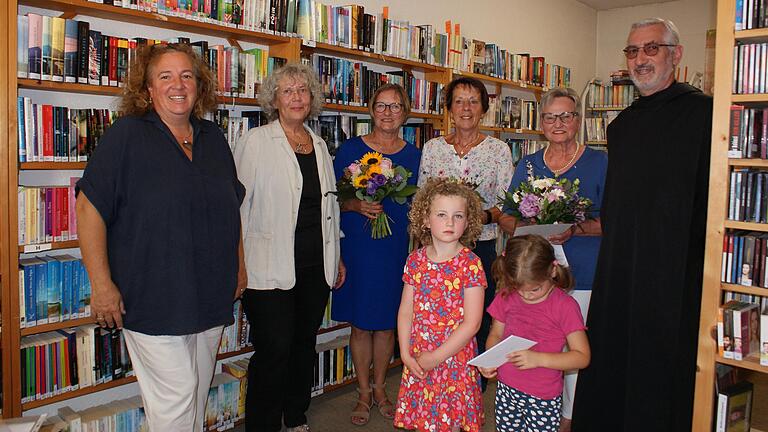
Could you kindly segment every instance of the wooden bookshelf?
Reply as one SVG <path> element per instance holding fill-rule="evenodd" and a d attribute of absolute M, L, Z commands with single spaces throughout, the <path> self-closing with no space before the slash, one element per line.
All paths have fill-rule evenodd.
<path fill-rule="evenodd" d="M 768 224 L 749 222 L 726 220 L 724 222 L 724 228 L 746 230 L 757 231 L 761 231 L 768 232 Z M 722 253 L 722 239 L 721 244 L 720 252 Z M 718 269 L 720 268 L 718 264 Z"/>
<path fill-rule="evenodd" d="M 90 394 L 136 382 L 136 376 L 130 376 L 132 377 L 121 378 L 105 383 L 86 387 L 71 391 L 66 392 L 46 398 L 32 401 L 21 404 L 21 410 L 28 410 L 74 398 Z"/>
<path fill-rule="evenodd" d="M 70 241 L 53 242 L 37 244 L 25 245 L 18 245 L 18 253 L 35 253 L 42 252 L 50 250 L 63 249 L 76 248 L 80 246 L 78 240 L 68 240 Z"/>
<path fill-rule="evenodd" d="M 48 324 L 38 325 L 21 329 L 20 333 L 22 337 L 32 335 L 74 327 L 95 323 L 94 317 L 84 317 L 86 318 L 71 319 Z"/>
<path fill-rule="evenodd" d="M 759 363 L 759 354 L 750 354 L 749 356 L 742 360 L 727 359 L 723 357 L 718 356 L 716 361 L 719 363 L 728 365 L 739 368 L 752 370 L 753 371 L 764 373 L 768 373 L 768 366 L 761 366 Z M 755 407 L 752 409 L 760 409 L 760 407 Z"/>
<path fill-rule="evenodd" d="M 734 167 L 753 167 L 768 168 L 768 159 L 728 159 L 728 165 Z M 766 100 L 768 100 L 768 96 L 766 96 Z"/>
<path fill-rule="evenodd" d="M 416 70 L 426 72 L 444 72 L 447 68 L 419 61 L 397 57 L 351 48 L 324 43 L 309 42 L 302 45 L 302 51 L 308 54 L 318 53 L 317 54 L 336 56 L 363 62 L 368 62 L 400 69 L 411 70 Z"/>
<path fill-rule="evenodd" d="M 454 72 L 454 73 L 463 76 L 474 78 L 486 83 L 493 84 L 497 84 L 504 87 L 527 92 L 532 92 L 538 100 L 545 88 L 521 82 L 513 81 L 495 77 L 464 71 Z"/>
<path fill-rule="evenodd" d="M 740 285 L 725 283 L 721 283 L 721 288 L 723 291 L 736 292 L 751 295 L 764 296 L 768 296 L 768 288 L 759 287 L 755 286 L 748 286 Z"/>
<path fill-rule="evenodd" d="M 293 44 L 296 40 L 283 36 L 225 26 L 214 22 L 201 21 L 160 13 L 154 13 L 91 2 L 86 0 L 19 0 L 17 4 L 58 11 L 71 15 L 83 15 L 116 21 L 174 30 L 184 33 L 191 33 L 241 41 L 251 42 L 270 46 L 270 53 L 272 53 L 272 45 Z"/>
<path fill-rule="evenodd" d="M 19 164 L 19 169 L 22 170 L 84 170 L 88 162 L 24 162 Z"/>
<path fill-rule="evenodd" d="M 586 108 L 590 111 L 600 112 L 621 111 L 627 108 L 629 106 L 618 106 L 614 107 L 610 106 L 608 107 L 602 106 L 598 106 L 600 107 L 592 107 Z"/>
<path fill-rule="evenodd" d="M 723 364 L 763 374 L 768 373 L 768 367 L 760 366 L 756 357 L 751 356 L 741 361 L 723 358 L 717 355 L 717 343 L 713 336 L 717 323 L 719 307 L 726 291 L 761 296 L 768 295 L 767 288 L 736 285 L 721 282 L 723 236 L 727 230 L 744 230 L 768 232 L 768 224 L 726 220 L 725 216 L 728 212 L 730 170 L 735 167 L 768 167 L 768 161 L 757 159 L 731 159 L 727 158 L 730 132 L 729 127 L 730 105 L 768 104 L 768 94 L 732 95 L 733 58 L 735 41 L 768 41 L 768 28 L 735 32 L 735 0 L 720 0 L 717 4 L 717 23 L 715 60 L 714 100 L 711 142 L 710 176 L 706 239 L 700 322 L 699 326 L 697 367 L 692 431 L 711 430 L 714 419 L 716 364 Z M 765 410 L 764 406 L 754 405 L 753 410 Z"/>
<path fill-rule="evenodd" d="M 331 327 L 325 328 L 321 328 L 318 330 L 318 334 L 322 334 L 334 332 L 342 329 L 349 328 L 352 326 L 348 323 L 343 323 Z"/>

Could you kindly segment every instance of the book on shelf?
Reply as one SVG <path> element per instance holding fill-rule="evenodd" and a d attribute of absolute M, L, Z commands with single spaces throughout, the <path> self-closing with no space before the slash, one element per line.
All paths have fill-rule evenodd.
<path fill-rule="evenodd" d="M 239 420 L 245 418 L 245 399 L 244 395 L 246 395 L 248 379 L 248 369 L 249 359 L 239 359 L 239 360 L 222 363 L 222 372 L 230 375 L 239 380 L 239 392 L 241 396 L 238 401 L 237 413 L 234 419 Z"/>
<path fill-rule="evenodd" d="M 85 387 L 108 382 L 133 374 L 122 331 L 118 329 L 104 329 L 93 324 L 71 329 L 66 329 L 23 337 L 20 344 L 21 366 L 21 391 L 22 403 L 44 399 Z"/>
<path fill-rule="evenodd" d="M 76 214 L 74 210 L 74 185 L 68 186 L 18 186 L 18 210 L 19 218 L 17 226 L 18 230 L 18 245 L 24 245 L 77 240 L 76 230 L 69 231 L 69 227 L 76 227 Z"/>
<path fill-rule="evenodd" d="M 753 396 L 753 384 L 747 381 L 743 381 L 721 390 L 719 390 L 717 396 L 717 406 L 715 424 L 715 432 L 723 432 L 750 431 Z"/>
<path fill-rule="evenodd" d="M 760 319 L 760 365 L 764 366 L 768 366 L 768 297 L 764 297 L 760 308 L 761 312 Z"/>

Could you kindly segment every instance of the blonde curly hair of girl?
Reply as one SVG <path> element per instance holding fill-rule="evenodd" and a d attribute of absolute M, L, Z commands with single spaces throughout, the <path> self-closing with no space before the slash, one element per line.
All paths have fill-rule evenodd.
<path fill-rule="evenodd" d="M 485 217 L 482 207 L 482 203 L 476 190 L 456 179 L 446 178 L 431 178 L 419 189 L 414 198 L 408 216 L 410 222 L 409 233 L 420 241 L 422 245 L 432 245 L 431 233 L 427 225 L 431 204 L 436 196 L 457 196 L 465 199 L 467 205 L 466 212 L 467 225 L 459 241 L 463 245 L 470 248 L 474 248 L 475 242 L 481 233 Z"/>
<path fill-rule="evenodd" d="M 552 245 L 545 239 L 538 235 L 523 235 L 510 238 L 507 242 L 504 252 L 494 262 L 492 266 L 492 274 L 496 284 L 497 292 L 507 295 L 519 289 L 522 285 L 539 283 L 551 279 L 555 286 L 565 290 L 570 290 L 574 284 L 574 279 L 569 269 L 557 263 Z M 555 276 L 552 276 L 553 268 Z"/>

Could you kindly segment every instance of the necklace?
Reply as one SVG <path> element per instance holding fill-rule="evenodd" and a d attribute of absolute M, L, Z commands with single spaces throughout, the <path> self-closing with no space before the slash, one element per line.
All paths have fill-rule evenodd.
<path fill-rule="evenodd" d="M 460 158 L 465 156 L 474 146 L 481 142 L 482 134 L 477 133 L 477 135 L 465 145 L 459 145 L 458 142 L 453 143 L 454 150 Z"/>
<path fill-rule="evenodd" d="M 190 126 L 190 131 L 182 140 L 182 146 L 191 152 L 193 144 L 192 140 L 192 136 L 194 131 L 191 125 Z"/>
<path fill-rule="evenodd" d="M 580 145 L 577 141 L 576 145 L 576 149 L 571 158 L 568 162 L 559 169 L 555 169 L 551 167 L 547 164 L 547 165 L 556 176 L 558 176 L 574 163 L 575 159 L 579 152 Z M 546 159 L 548 151 L 550 145 L 547 145 L 546 149 L 545 147 L 543 158 L 546 165 Z"/>
<path fill-rule="evenodd" d="M 299 140 L 295 137 L 289 137 L 286 133 L 286 138 L 288 139 L 289 143 L 293 145 L 294 152 L 303 154 L 308 152 L 310 147 L 310 141 L 312 140 L 302 141 Z"/>

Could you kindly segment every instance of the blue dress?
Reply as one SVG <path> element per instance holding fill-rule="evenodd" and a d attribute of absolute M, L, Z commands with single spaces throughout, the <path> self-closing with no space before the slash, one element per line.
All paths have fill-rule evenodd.
<path fill-rule="evenodd" d="M 332 307 L 332 316 L 334 320 L 348 322 L 358 328 L 366 330 L 385 330 L 394 329 L 403 286 L 402 275 L 408 252 L 409 237 L 407 232 L 409 204 L 401 205 L 386 197 L 383 201 L 384 210 L 391 219 L 390 224 L 392 235 L 382 239 L 372 240 L 370 225 L 367 218 L 356 212 L 349 211 L 341 213 L 340 225 L 344 236 L 341 240 L 341 255 L 347 269 L 346 281 L 341 287 L 333 292 Z M 367 152 L 373 151 L 359 136 L 343 142 L 335 156 L 334 168 L 337 179 L 343 175 L 344 168 L 361 157 Z M 416 184 L 421 156 L 421 150 L 407 143 L 398 153 L 383 155 L 392 160 L 393 164 L 403 166 L 412 172 L 413 176 L 408 180 L 408 184 Z"/>
<path fill-rule="evenodd" d="M 598 217 L 603 197 L 605 177 L 607 168 L 607 153 L 587 147 L 582 155 L 570 169 L 559 177 L 574 181 L 577 177 L 580 181 L 579 194 L 592 200 L 592 213 L 587 217 Z M 562 245 L 572 272 L 576 281 L 575 290 L 591 290 L 595 271 L 601 236 L 573 236 Z M 516 189 L 521 182 L 525 181 L 527 176 L 527 162 L 530 161 L 533 168 L 533 174 L 537 177 L 555 177 L 554 173 L 544 164 L 543 149 L 533 154 L 523 157 L 517 165 L 509 189 Z"/>

